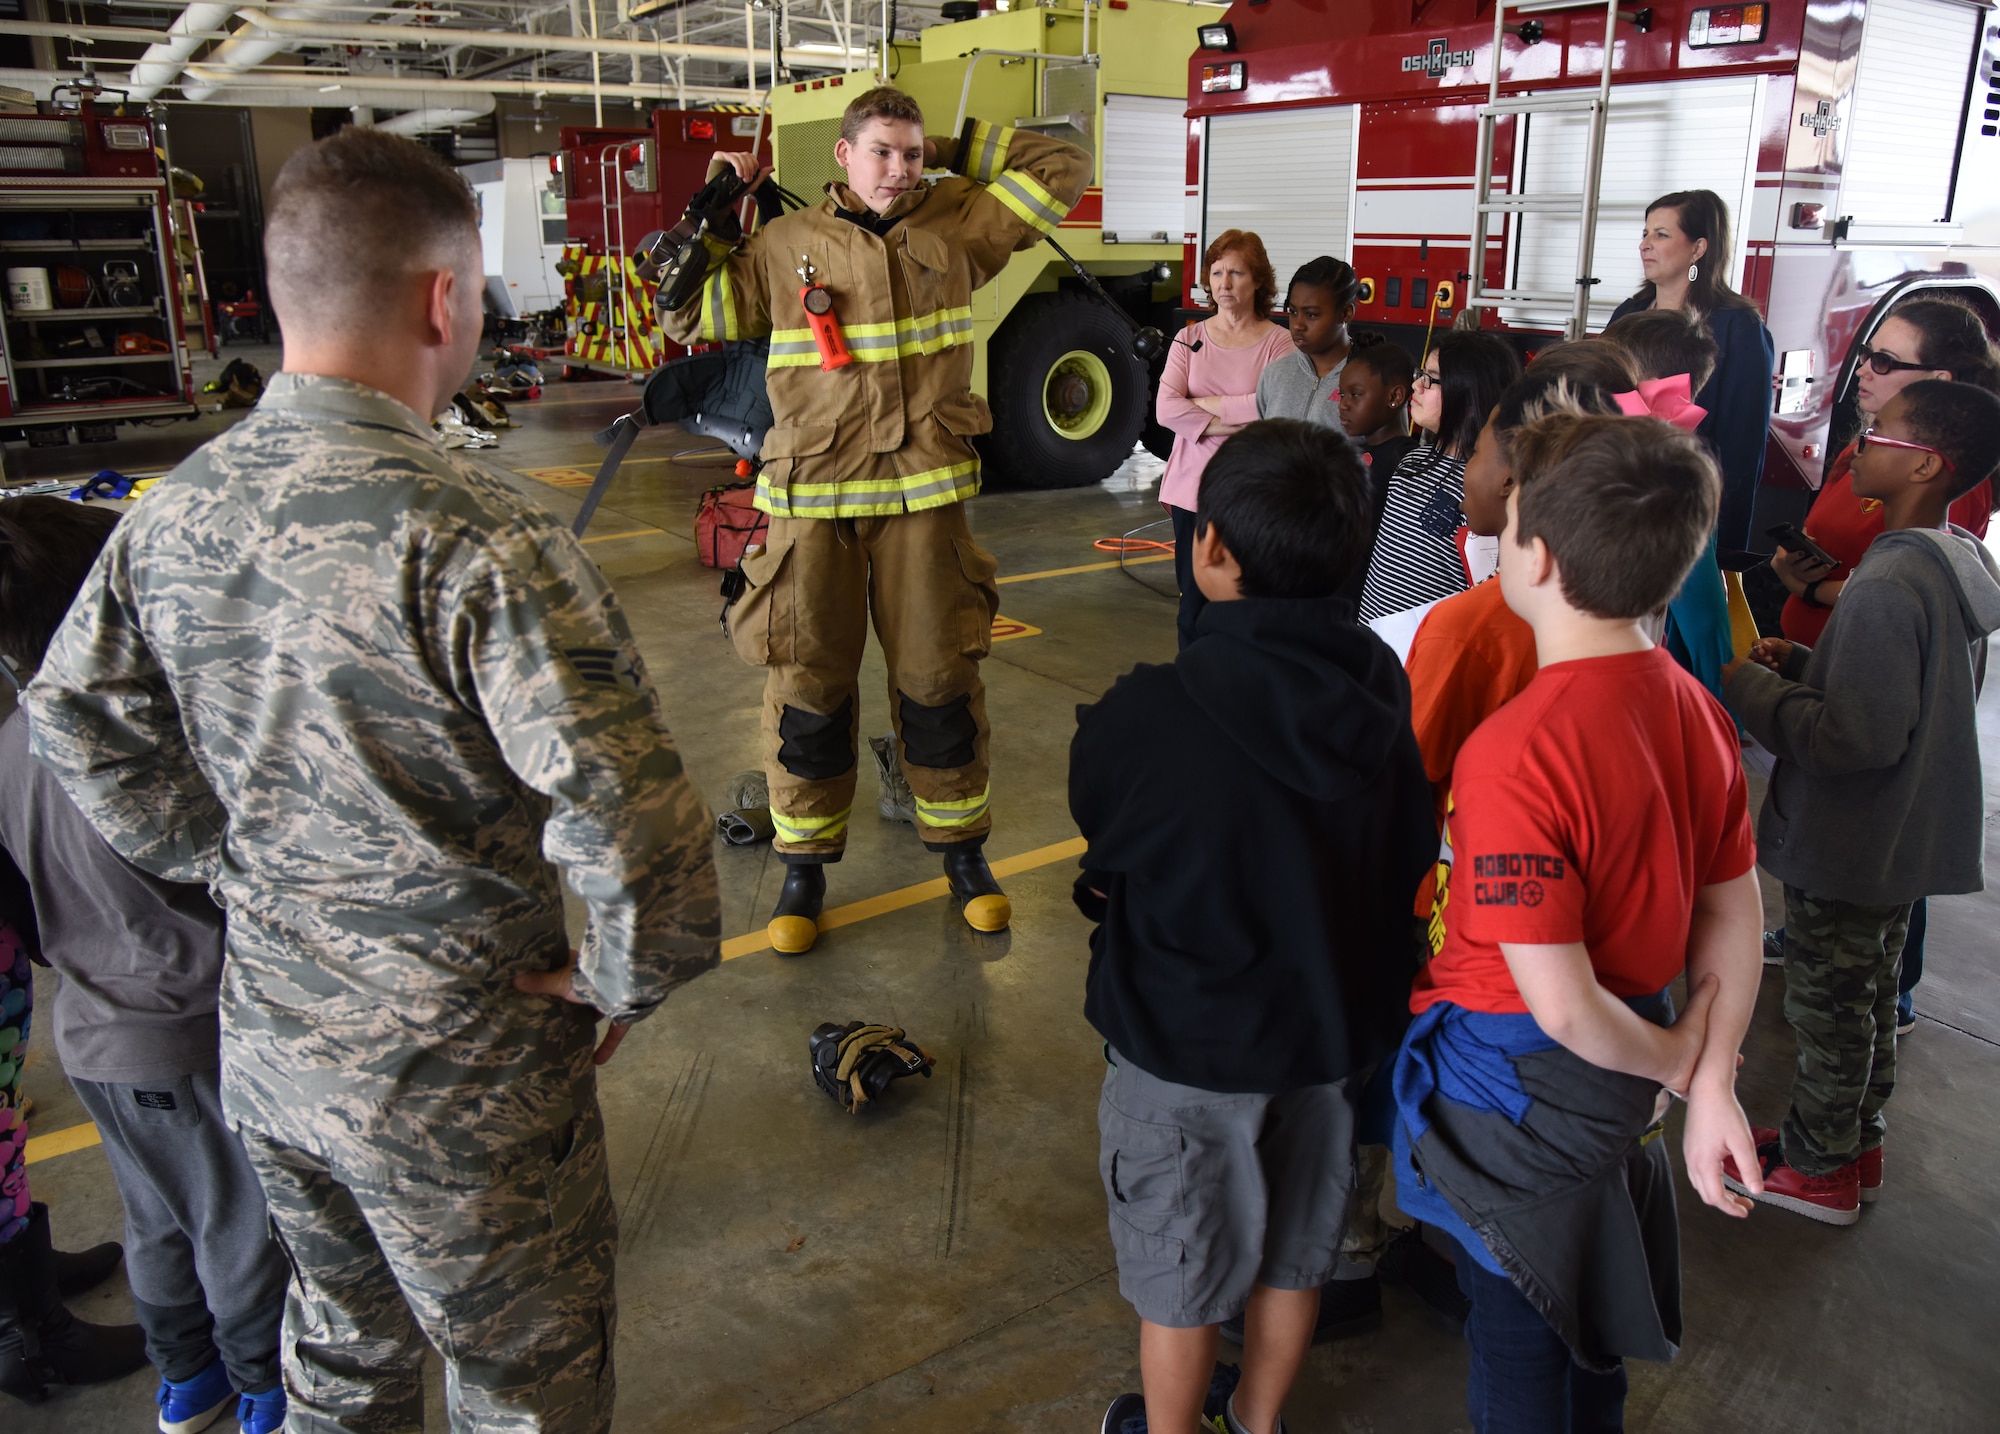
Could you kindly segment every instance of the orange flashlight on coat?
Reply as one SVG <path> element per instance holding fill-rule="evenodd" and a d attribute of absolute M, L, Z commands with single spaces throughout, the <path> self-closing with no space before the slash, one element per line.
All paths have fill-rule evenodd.
<path fill-rule="evenodd" d="M 798 272 L 803 282 L 799 297 L 812 335 L 820 356 L 820 366 L 823 371 L 835 370 L 853 362 L 853 357 L 847 346 L 838 320 L 833 311 L 833 300 L 829 291 L 816 282 L 816 271 L 808 256 L 802 255 Z"/>

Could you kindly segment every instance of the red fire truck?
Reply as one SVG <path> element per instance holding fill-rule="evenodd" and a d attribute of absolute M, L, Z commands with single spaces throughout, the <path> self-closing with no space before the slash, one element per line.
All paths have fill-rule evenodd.
<path fill-rule="evenodd" d="M 1671 190 L 1712 189 L 1729 203 L 1734 229 L 1732 282 L 1762 308 L 1777 349 L 1771 434 L 1760 487 L 1723 548 L 1768 551 L 1767 526 L 1801 515 L 1853 413 L 1845 408 L 1858 348 L 1896 300 L 1921 288 L 1964 294 L 2000 333 L 2000 29 L 1974 0 L 1779 0 L 1727 6 L 1680 0 L 1351 0 L 1237 0 L 1190 60 L 1187 273 L 1199 282 L 1197 257 L 1209 237 L 1236 226 L 1262 235 L 1281 279 L 1314 254 L 1346 255 L 1365 281 L 1358 321 L 1387 329 L 1414 352 L 1467 306 L 1531 350 L 1549 334 L 1599 328 L 1641 282 L 1637 246 L 1646 202 Z"/>
<path fill-rule="evenodd" d="M 184 302 L 193 274 L 184 271 L 174 238 L 167 178 L 150 118 L 101 109 L 85 94 L 69 105 L 44 104 L 37 112 L 0 112 L 0 252 L 8 284 L 0 340 L 5 375 L 0 375 L 0 437 L 25 437 L 36 446 L 67 444 L 73 428 L 82 441 L 109 441 L 120 422 L 195 416 Z"/>
<path fill-rule="evenodd" d="M 658 329 L 653 310 L 654 289 L 634 272 L 633 256 L 644 236 L 677 223 L 687 200 L 703 185 L 710 156 L 719 149 L 769 148 L 758 112 L 662 110 L 654 110 L 647 129 L 563 128 L 560 151 L 550 157 L 552 180 L 565 195 L 567 244 L 558 267 L 565 277 L 566 349 L 572 368 L 640 375 L 685 352 Z"/>

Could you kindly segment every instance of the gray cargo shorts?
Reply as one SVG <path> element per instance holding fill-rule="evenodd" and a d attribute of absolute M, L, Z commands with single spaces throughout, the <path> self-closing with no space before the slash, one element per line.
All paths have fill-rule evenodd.
<path fill-rule="evenodd" d="M 1295 1291 L 1320 1286 L 1333 1276 L 1354 1199 L 1357 1078 L 1272 1095 L 1216 1093 L 1160 1080 L 1110 1051 L 1099 1107 L 1100 1164 L 1122 1294 L 1145 1321 L 1184 1329 L 1222 1322 L 1243 1312 L 1254 1284 Z"/>

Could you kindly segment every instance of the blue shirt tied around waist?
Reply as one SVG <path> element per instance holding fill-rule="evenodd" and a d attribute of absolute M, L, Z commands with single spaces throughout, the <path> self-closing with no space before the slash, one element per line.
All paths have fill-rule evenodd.
<path fill-rule="evenodd" d="M 1397 1204 L 1406 1214 L 1449 1235 L 1485 1269 L 1501 1278 L 1509 1278 L 1477 1235 L 1437 1189 L 1416 1172 L 1411 1145 L 1430 1128 L 1422 1107 L 1435 1095 L 1477 1110 L 1503 1114 L 1518 1127 L 1526 1117 L 1533 1103 L 1520 1084 L 1514 1058 L 1558 1047 L 1530 1014 L 1496 1014 L 1471 1011 L 1443 1001 L 1418 1015 L 1408 1029 L 1392 1070 L 1395 1117 L 1391 1143 Z M 1664 1027 L 1672 1022 L 1673 1008 L 1668 990 L 1627 1000 L 1626 1004 L 1644 1018 Z"/>

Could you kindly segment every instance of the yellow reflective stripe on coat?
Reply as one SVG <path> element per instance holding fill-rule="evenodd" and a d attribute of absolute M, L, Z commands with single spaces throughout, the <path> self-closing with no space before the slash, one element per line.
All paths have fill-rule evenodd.
<path fill-rule="evenodd" d="M 830 839 L 841 835 L 847 827 L 851 812 L 849 807 L 832 816 L 820 818 L 786 816 L 773 809 L 771 813 L 774 829 L 782 840 L 799 843 Z"/>
<path fill-rule="evenodd" d="M 990 805 L 990 786 L 973 797 L 961 800 L 933 802 L 917 797 L 915 803 L 918 818 L 926 825 L 941 829 L 957 829 L 970 826 L 986 815 Z"/>
<path fill-rule="evenodd" d="M 734 296 L 727 263 L 717 266 L 704 283 L 701 301 L 700 326 L 701 338 L 710 341 L 728 341 L 737 337 L 733 320 Z"/>
<path fill-rule="evenodd" d="M 967 153 L 962 156 L 965 176 L 981 184 L 991 184 L 1000 174 L 1014 136 L 1014 129 L 979 120 L 975 125 Z"/>
<path fill-rule="evenodd" d="M 930 354 L 971 342 L 973 322 L 970 307 L 961 306 L 885 323 L 842 326 L 849 351 L 859 362 L 879 362 Z M 805 367 L 819 364 L 818 348 L 810 329 L 779 329 L 772 332 L 767 368 Z"/>
<path fill-rule="evenodd" d="M 1054 232 L 1068 212 L 1068 207 L 1060 204 L 1034 177 L 1024 170 L 1009 169 L 989 186 L 989 192 L 1025 223 L 1045 234 Z"/>
<path fill-rule="evenodd" d="M 768 468 L 760 474 L 755 494 L 755 507 L 774 516 L 813 518 L 881 516 L 942 506 L 976 495 L 980 463 L 975 459 L 903 477 L 864 482 L 795 483 L 781 489 L 770 486 Z"/>

